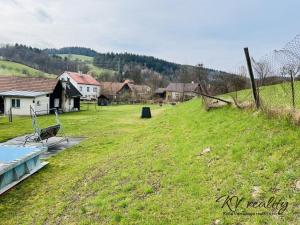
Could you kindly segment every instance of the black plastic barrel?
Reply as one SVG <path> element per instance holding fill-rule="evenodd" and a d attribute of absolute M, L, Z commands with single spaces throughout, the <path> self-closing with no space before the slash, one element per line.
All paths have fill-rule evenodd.
<path fill-rule="evenodd" d="M 151 112 L 150 107 L 143 107 L 142 110 L 141 118 L 151 118 Z"/>

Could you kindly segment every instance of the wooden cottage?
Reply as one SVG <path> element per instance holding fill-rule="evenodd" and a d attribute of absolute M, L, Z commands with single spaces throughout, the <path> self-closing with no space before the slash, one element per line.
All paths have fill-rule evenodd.
<path fill-rule="evenodd" d="M 200 85 L 197 83 L 171 83 L 167 86 L 166 91 L 166 100 L 172 102 L 184 101 L 189 100 L 194 97 L 198 95 L 200 91 Z"/>
<path fill-rule="evenodd" d="M 166 96 L 166 88 L 159 88 L 155 90 L 154 94 L 154 98 L 160 100 L 165 100 Z"/>
<path fill-rule="evenodd" d="M 118 82 L 100 82 L 100 95 L 98 99 L 98 104 L 100 101 L 100 104 L 105 105 L 108 100 L 108 104 L 109 103 L 113 101 L 120 102 L 139 102 L 148 99 L 151 95 L 151 89 L 149 86 L 145 85 L 136 85 L 131 81 L 127 80 L 122 83 Z"/>

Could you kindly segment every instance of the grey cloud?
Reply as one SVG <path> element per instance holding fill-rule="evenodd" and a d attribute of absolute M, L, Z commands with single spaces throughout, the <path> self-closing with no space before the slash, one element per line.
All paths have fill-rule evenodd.
<path fill-rule="evenodd" d="M 251 50 L 253 57 L 258 57 L 273 49 L 280 47 L 298 32 L 294 27 L 299 27 L 298 12 L 300 2 L 295 0 L 288 0 L 284 2 L 268 0 L 264 1 L 256 0 L 249 1 L 231 0 L 226 1 L 220 0 L 135 0 L 87 0 L 83 1 L 65 0 L 14 0 L 13 3 L 7 0 L 0 0 L 3 9 L 0 13 L 2 21 L 6 23 L 0 23 L 0 43 L 12 42 L 25 43 L 29 45 L 46 47 L 52 43 L 53 47 L 59 47 L 75 45 L 89 47 L 99 51 L 113 51 L 120 52 L 124 51 L 150 55 L 182 63 L 194 64 L 202 62 L 207 66 L 219 69 L 228 69 L 237 62 L 243 60 L 243 47 L 248 46 Z M 17 34 L 20 30 L 22 35 Z"/>

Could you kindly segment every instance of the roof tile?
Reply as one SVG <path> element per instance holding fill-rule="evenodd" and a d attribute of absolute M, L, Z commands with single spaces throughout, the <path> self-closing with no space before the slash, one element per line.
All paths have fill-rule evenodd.
<path fill-rule="evenodd" d="M 73 72 L 67 72 L 69 71 L 65 72 L 74 80 L 79 84 L 93 85 L 100 86 L 100 83 L 90 75 L 88 74 L 84 74 Z"/>
<path fill-rule="evenodd" d="M 7 76 L 0 76 L 0 92 L 11 91 L 13 90 L 18 91 L 28 91 L 43 92 L 52 93 L 58 81 L 57 79 L 39 78 L 27 77 Z"/>

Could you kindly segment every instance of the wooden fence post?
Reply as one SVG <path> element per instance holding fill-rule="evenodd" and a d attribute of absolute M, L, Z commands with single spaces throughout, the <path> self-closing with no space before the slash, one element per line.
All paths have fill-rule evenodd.
<path fill-rule="evenodd" d="M 295 110 L 295 95 L 294 84 L 294 80 L 293 71 L 290 71 L 290 76 L 291 82 L 290 80 L 291 86 L 291 90 L 292 98 L 292 102 L 293 110 Z"/>
<path fill-rule="evenodd" d="M 12 119 L 12 107 L 10 107 L 9 114 L 9 122 L 13 122 Z"/>
<path fill-rule="evenodd" d="M 259 97 L 257 93 L 256 85 L 255 81 L 252 67 L 251 62 L 251 61 L 248 48 L 246 48 L 248 47 L 244 48 L 245 55 L 246 57 L 247 65 L 248 69 L 251 82 L 253 94 L 253 96 L 256 106 L 257 109 L 260 108 L 260 102 Z"/>

